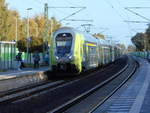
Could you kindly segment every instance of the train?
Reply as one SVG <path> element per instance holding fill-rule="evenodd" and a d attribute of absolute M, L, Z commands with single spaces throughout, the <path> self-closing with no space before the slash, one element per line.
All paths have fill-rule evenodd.
<path fill-rule="evenodd" d="M 122 54 L 121 48 L 120 48 L 116 45 L 111 43 L 106 40 L 105 40 L 98 38 L 95 37 L 87 33 L 83 32 L 80 31 L 70 27 L 64 27 L 57 29 L 53 34 L 51 39 L 50 56 L 50 67 L 51 71 L 67 71 L 75 73 L 80 73 L 97 67 L 102 66 L 114 61 L 115 60 Z"/>

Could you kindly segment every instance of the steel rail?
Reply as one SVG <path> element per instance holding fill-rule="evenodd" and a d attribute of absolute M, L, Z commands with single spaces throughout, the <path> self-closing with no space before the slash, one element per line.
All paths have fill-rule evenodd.
<path fill-rule="evenodd" d="M 118 72 L 106 80 L 92 88 L 92 89 L 89 90 L 84 93 L 83 93 L 80 95 L 76 97 L 62 105 L 56 108 L 51 111 L 47 112 L 48 113 L 60 113 L 64 111 L 69 108 L 75 104 L 76 104 L 80 101 L 86 97 L 87 97 L 97 90 L 98 89 L 100 88 L 115 78 L 125 71 L 129 66 L 128 62 L 124 67 L 125 68 L 123 68 Z"/>
<path fill-rule="evenodd" d="M 50 81 L 44 81 L 39 83 L 35 83 L 30 85 L 25 86 L 14 89 L 8 90 L 9 91 L 0 92 L 0 104 L 8 103 L 13 102 L 20 100 L 24 98 L 28 98 L 30 96 L 34 95 L 39 92 L 47 90 L 53 90 L 60 87 L 71 84 L 78 81 L 82 79 L 84 79 L 90 76 L 92 76 L 97 73 L 99 72 L 103 72 L 107 70 L 109 68 L 113 66 L 113 64 L 110 64 L 110 65 L 106 67 L 101 69 L 102 70 L 96 71 L 94 69 L 94 73 L 93 70 L 91 74 L 91 72 L 86 76 L 80 76 L 76 78 L 72 79 L 69 79 L 71 80 L 64 82 L 66 81 L 58 81 L 54 82 Z M 81 74 L 84 75 L 84 73 Z"/>
<path fill-rule="evenodd" d="M 93 112 L 99 107 L 106 101 L 117 91 L 130 79 L 135 72 L 138 66 L 135 64 L 132 71 L 130 73 L 124 81 L 117 87 L 108 95 L 101 101 L 91 110 L 87 113 L 92 113 Z M 135 62 L 137 63 L 136 60 Z"/>
<path fill-rule="evenodd" d="M 45 83 L 41 84 L 37 85 L 39 86 L 35 86 L 28 88 L 24 88 L 19 90 L 19 89 L 13 92 L 12 90 L 12 92 L 8 92 L 5 96 L 5 93 L 0 99 L 0 105 L 16 101 L 22 99 L 26 97 L 32 96 L 32 95 L 42 91 L 56 87 L 58 87 L 58 86 L 63 84 L 67 82 L 60 80 L 62 81 L 50 82 Z"/>

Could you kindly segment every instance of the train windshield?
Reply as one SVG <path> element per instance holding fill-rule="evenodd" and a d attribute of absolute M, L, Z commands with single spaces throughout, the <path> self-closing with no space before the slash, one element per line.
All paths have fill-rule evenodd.
<path fill-rule="evenodd" d="M 57 53 L 59 56 L 63 56 L 70 53 L 72 44 L 72 35 L 69 33 L 61 33 L 57 35 L 56 40 L 56 45 Z"/>

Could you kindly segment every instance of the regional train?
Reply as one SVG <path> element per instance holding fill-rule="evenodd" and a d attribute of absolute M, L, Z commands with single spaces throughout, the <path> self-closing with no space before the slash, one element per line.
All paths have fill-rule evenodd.
<path fill-rule="evenodd" d="M 91 35 L 87 33 L 84 33 L 73 28 L 67 27 L 64 27 L 60 28 L 54 32 L 52 37 L 50 51 L 50 67 L 52 71 L 67 71 L 71 72 L 80 73 L 87 70 L 98 67 L 98 66 L 102 66 L 114 61 L 116 59 L 121 55 L 121 49 L 117 46 L 114 44 L 112 44 L 108 43 L 108 41 L 98 38 L 94 37 Z"/>

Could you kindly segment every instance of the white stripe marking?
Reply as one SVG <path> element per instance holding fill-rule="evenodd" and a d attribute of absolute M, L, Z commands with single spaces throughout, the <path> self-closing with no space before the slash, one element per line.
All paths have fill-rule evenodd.
<path fill-rule="evenodd" d="M 144 80 L 143 85 L 138 95 L 137 96 L 137 97 L 134 103 L 131 108 L 129 113 L 140 113 L 141 108 L 144 101 L 144 98 L 148 89 L 148 88 L 150 81 L 150 75 L 149 77 L 150 70 L 150 66 L 146 64 L 146 66 L 147 68 L 143 70 L 147 70 L 147 73 L 145 73 L 146 75 L 145 82 Z"/>

